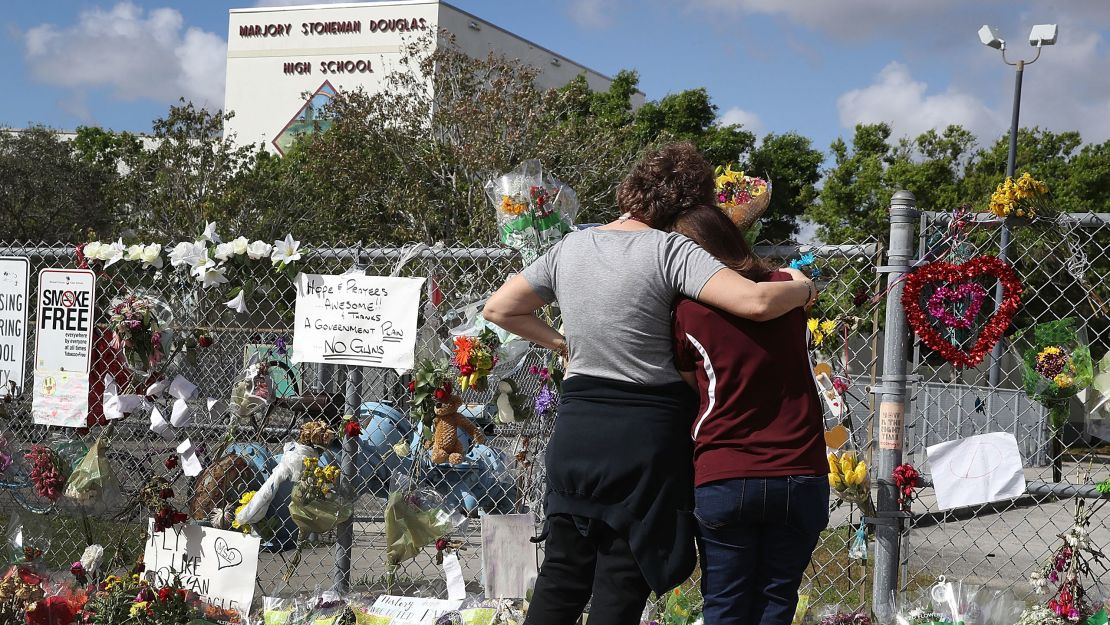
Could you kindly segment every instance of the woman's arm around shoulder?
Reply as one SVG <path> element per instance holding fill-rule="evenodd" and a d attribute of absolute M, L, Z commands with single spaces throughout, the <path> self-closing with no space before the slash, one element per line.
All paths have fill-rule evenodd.
<path fill-rule="evenodd" d="M 728 269 L 719 270 L 704 286 L 697 297 L 698 301 L 711 305 L 743 318 L 759 321 L 763 321 L 776 318 L 798 307 L 809 306 L 816 302 L 817 290 L 812 280 L 796 269 L 787 268 L 780 271 L 790 274 L 793 280 L 784 282 L 754 282 Z"/>

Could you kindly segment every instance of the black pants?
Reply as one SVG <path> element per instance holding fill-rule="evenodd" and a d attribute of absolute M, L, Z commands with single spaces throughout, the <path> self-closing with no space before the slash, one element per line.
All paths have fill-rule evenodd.
<path fill-rule="evenodd" d="M 576 520 L 570 516 L 556 515 L 548 519 L 548 534 L 545 545 L 545 558 L 539 572 L 525 625 L 571 625 L 577 622 L 588 601 L 593 597 L 588 625 L 638 625 L 650 591 L 627 542 L 604 523 L 592 520 Z"/>

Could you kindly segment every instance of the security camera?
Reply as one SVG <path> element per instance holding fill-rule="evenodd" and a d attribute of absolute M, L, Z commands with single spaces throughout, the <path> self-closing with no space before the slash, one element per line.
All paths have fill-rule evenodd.
<path fill-rule="evenodd" d="M 1040 24 L 1034 26 L 1031 31 L 1029 37 L 1029 42 L 1031 46 L 1039 47 L 1043 46 L 1054 45 L 1057 40 L 1057 24 Z"/>
<path fill-rule="evenodd" d="M 978 32 L 980 40 L 985 45 L 997 49 L 1004 49 L 1005 42 L 998 34 L 997 30 L 988 25 L 983 25 Z"/>

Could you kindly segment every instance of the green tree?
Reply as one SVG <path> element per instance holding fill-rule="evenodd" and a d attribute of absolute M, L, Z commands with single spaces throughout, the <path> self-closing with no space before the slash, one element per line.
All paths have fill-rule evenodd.
<path fill-rule="evenodd" d="M 90 230 L 109 235 L 115 232 L 115 217 L 108 188 L 116 174 L 112 166 L 83 159 L 75 151 L 74 144 L 49 129 L 40 126 L 17 132 L 0 131 L 0 213 L 5 240 L 81 242 Z"/>

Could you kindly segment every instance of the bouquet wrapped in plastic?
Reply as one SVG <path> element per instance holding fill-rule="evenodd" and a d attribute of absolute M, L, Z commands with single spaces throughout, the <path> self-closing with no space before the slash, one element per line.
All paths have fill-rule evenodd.
<path fill-rule="evenodd" d="M 578 199 L 573 190 L 545 171 L 539 160 L 526 160 L 513 170 L 486 183 L 485 191 L 494 208 L 501 242 L 509 247 L 520 251 L 526 263 L 531 263 L 565 235 L 571 231 L 579 209 Z"/>
<path fill-rule="evenodd" d="M 232 387 L 230 406 L 230 412 L 244 422 L 248 421 L 252 418 L 257 418 L 264 414 L 267 408 L 273 401 L 274 396 L 271 379 L 268 373 L 268 366 L 264 363 L 255 363 L 245 368 Z"/>
<path fill-rule="evenodd" d="M 870 481 L 866 462 L 858 458 L 855 451 L 846 451 L 839 454 L 833 453 L 828 454 L 830 487 L 841 500 L 858 505 L 863 509 L 865 514 L 870 515 L 872 510 Z"/>
<path fill-rule="evenodd" d="M 749 231 L 768 207 L 771 195 L 771 182 L 765 179 L 746 175 L 743 171 L 733 170 L 731 164 L 716 167 L 716 189 L 718 205 L 742 231 Z"/>
<path fill-rule="evenodd" d="M 339 486 L 340 471 L 337 465 L 320 466 L 318 458 L 310 457 L 303 460 L 304 466 L 301 476 L 293 488 L 289 509 L 292 520 L 303 533 L 326 533 L 334 529 L 339 524 L 349 519 L 353 511 L 353 501 Z"/>
<path fill-rule="evenodd" d="M 403 488 L 394 490 L 390 493 L 385 513 L 387 563 L 394 565 L 414 557 L 424 548 L 450 532 L 454 524 L 454 519 L 444 508 L 443 498 L 433 490 L 412 490 Z"/>
<path fill-rule="evenodd" d="M 66 483 L 64 493 L 66 498 L 80 505 L 88 511 L 97 511 L 101 512 L 111 509 L 119 500 L 121 496 L 120 484 L 107 459 L 107 443 L 98 438 L 88 451 L 83 459 L 75 466 Z"/>
<path fill-rule="evenodd" d="M 1033 399 L 1043 404 L 1049 411 L 1053 427 L 1058 428 L 1066 421 L 1069 413 L 1068 401 L 1082 390 L 1091 385 L 1094 375 L 1092 357 L 1087 343 L 1085 330 L 1073 317 L 1036 325 L 1018 334 L 1018 343 L 1021 347 L 1024 370 L 1023 382 L 1026 393 Z"/>
<path fill-rule="evenodd" d="M 157 296 L 141 291 L 136 291 L 111 302 L 111 315 L 108 322 L 108 329 L 111 335 L 110 347 L 120 350 L 124 353 L 128 368 L 134 373 L 144 376 L 156 370 L 164 359 L 170 352 L 172 343 L 169 328 L 172 323 L 172 311 L 168 304 Z"/>

